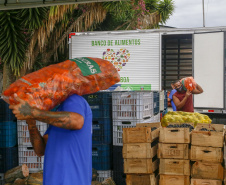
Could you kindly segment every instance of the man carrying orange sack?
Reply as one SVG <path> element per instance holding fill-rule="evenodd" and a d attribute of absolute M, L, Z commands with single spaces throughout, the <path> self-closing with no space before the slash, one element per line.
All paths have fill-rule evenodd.
<path fill-rule="evenodd" d="M 197 84 L 196 83 L 196 88 L 191 91 L 187 90 L 186 91 L 183 87 L 183 84 L 179 80 L 175 82 L 174 81 L 174 86 L 177 91 L 173 96 L 173 101 L 176 106 L 178 112 L 179 111 L 190 112 L 194 112 L 193 99 L 192 93 L 193 94 L 199 94 L 203 93 L 203 89 Z"/>
<path fill-rule="evenodd" d="M 44 161 L 43 180 L 43 185 L 91 185 L 92 175 L 92 112 L 90 107 L 84 98 L 75 94 L 68 97 L 66 100 L 61 103 L 56 112 L 42 110 L 32 107 L 25 101 L 16 96 L 14 97 L 19 103 L 16 105 L 10 105 L 10 108 L 18 119 L 27 121 L 31 142 L 34 148 L 35 153 L 39 156 L 45 155 Z M 50 124 L 44 136 L 41 135 L 36 126 L 36 120 L 38 120 Z"/>

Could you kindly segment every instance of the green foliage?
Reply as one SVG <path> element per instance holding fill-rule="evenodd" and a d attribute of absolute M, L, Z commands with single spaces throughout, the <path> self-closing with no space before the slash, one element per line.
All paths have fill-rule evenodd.
<path fill-rule="evenodd" d="M 0 59 L 0 73 L 3 73 L 4 64 Z"/>
<path fill-rule="evenodd" d="M 104 2 L 102 7 L 106 8 L 107 12 L 108 12 L 105 21 L 96 28 L 97 31 L 103 31 L 119 29 L 121 30 L 128 29 L 136 29 L 140 27 L 139 25 L 145 15 L 156 12 L 160 15 L 160 21 L 161 23 L 165 23 L 169 18 L 172 14 L 174 9 L 174 5 L 172 0 L 133 0 L 129 1 L 124 1 L 108 2 Z M 158 23 L 157 25 L 154 26 L 158 26 Z"/>
<path fill-rule="evenodd" d="M 26 47 L 27 45 L 25 40 L 25 36 L 22 29 L 23 27 L 21 26 L 22 22 L 21 18 L 19 18 L 19 16 L 20 10 L 13 10 L 11 11 L 1 11 L 0 14 L 0 53 L 1 59 L 3 63 L 7 62 L 9 66 L 13 71 L 15 75 L 18 75 L 20 69 L 23 65 L 25 52 L 26 52 Z"/>
<path fill-rule="evenodd" d="M 42 8 L 32 8 L 22 9 L 20 12 L 20 16 L 23 21 L 22 20 L 22 25 L 30 30 L 35 29 L 37 29 L 43 25 L 43 20 L 46 20 L 47 18 L 47 16 L 48 8 L 44 8 L 46 7 Z"/>
<path fill-rule="evenodd" d="M 48 8 L 34 8 L 30 9 L 15 10 L 7 11 L 1 11 L 0 14 L 0 53 L 2 64 L 7 63 L 14 73 L 15 75 L 19 75 L 19 70 L 23 67 L 25 56 L 26 51 L 29 41 L 30 34 L 32 30 L 37 29 L 43 25 L 43 20 L 47 20 L 47 14 Z"/>
<path fill-rule="evenodd" d="M 127 19 L 125 20 L 115 19 L 115 16 L 111 14 L 108 13 L 105 20 L 100 24 L 96 26 L 95 27 L 93 30 L 98 31 L 104 31 L 115 30 L 118 26 L 123 24 Z M 123 29 L 121 30 L 126 29 L 127 25 L 124 26 L 120 29 Z"/>
<path fill-rule="evenodd" d="M 112 2 L 105 2 L 103 3 L 103 7 L 107 10 L 108 14 L 109 14 L 113 17 L 116 22 L 119 22 L 123 20 L 125 21 L 126 20 L 131 19 L 134 14 L 134 10 L 132 9 L 132 5 L 130 1 L 114 1 Z"/>
<path fill-rule="evenodd" d="M 42 68 L 47 66 L 47 64 L 42 62 L 41 59 L 42 59 L 40 54 L 39 56 L 38 54 L 38 58 L 37 56 L 36 61 L 33 66 L 32 72 L 36 71 L 40 69 L 42 69 Z"/>
<path fill-rule="evenodd" d="M 163 0 L 161 1 L 160 2 L 158 8 L 157 8 L 159 13 L 161 17 L 161 23 L 166 23 L 166 22 L 173 13 L 174 9 L 174 5 L 173 0 Z"/>
<path fill-rule="evenodd" d="M 105 2 L 104 1 L 103 6 L 107 11 L 106 19 L 93 30 L 98 31 L 103 31 L 114 30 L 119 26 L 121 26 L 120 29 L 121 30 L 126 29 L 128 25 L 128 23 L 133 19 L 135 12 L 136 11 L 132 8 L 133 6 L 134 5 L 130 2 L 132 1 L 114 1 L 112 2 Z M 123 26 L 120 25 L 126 24 Z M 128 22 L 127 24 L 124 23 Z"/>
<path fill-rule="evenodd" d="M 146 9 L 150 11 L 152 14 L 152 12 L 156 12 L 156 11 L 158 7 L 159 0 L 145 0 Z"/>

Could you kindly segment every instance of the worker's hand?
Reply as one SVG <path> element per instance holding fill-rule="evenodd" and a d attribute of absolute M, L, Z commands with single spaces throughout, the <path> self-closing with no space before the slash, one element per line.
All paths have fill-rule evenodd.
<path fill-rule="evenodd" d="M 25 101 L 21 99 L 15 94 L 14 93 L 14 97 L 19 103 L 15 105 L 10 105 L 9 108 L 12 109 L 13 114 L 14 113 L 18 120 L 26 120 L 33 119 L 32 112 L 33 108 Z"/>
<path fill-rule="evenodd" d="M 192 93 L 188 90 L 187 89 L 185 97 L 187 97 L 188 98 Z"/>

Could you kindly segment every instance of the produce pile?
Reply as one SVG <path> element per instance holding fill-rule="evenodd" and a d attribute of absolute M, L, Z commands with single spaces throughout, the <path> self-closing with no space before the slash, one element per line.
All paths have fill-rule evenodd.
<path fill-rule="evenodd" d="M 192 125 L 184 123 L 180 124 L 170 124 L 166 127 L 169 128 L 189 128 L 190 133 L 194 128 Z"/>
<path fill-rule="evenodd" d="M 216 132 L 216 130 L 204 128 L 201 128 L 200 131 L 212 131 Z"/>
<path fill-rule="evenodd" d="M 196 127 L 197 123 L 210 123 L 213 121 L 206 115 L 195 112 L 195 113 L 188 112 L 176 111 L 170 111 L 166 114 L 165 114 L 161 121 L 161 123 L 163 127 L 167 127 L 168 125 L 168 123 L 176 123 L 180 124 L 187 123 L 194 123 L 194 127 L 195 125 Z"/>
<path fill-rule="evenodd" d="M 29 74 L 21 78 L 12 84 L 11 84 L 9 88 L 5 90 L 3 94 L 3 98 L 7 103 L 12 104 L 18 104 L 14 97 L 16 93 L 18 97 L 28 102 L 30 106 L 45 110 L 49 110 L 53 108 L 59 104 L 63 101 L 69 96 L 73 94 L 83 95 L 88 94 L 94 93 L 98 91 L 107 89 L 111 86 L 120 81 L 120 77 L 117 70 L 112 63 L 106 60 L 101 59 L 97 58 L 89 58 L 84 57 L 67 60 L 60 63 L 48 66 L 37 71 Z"/>

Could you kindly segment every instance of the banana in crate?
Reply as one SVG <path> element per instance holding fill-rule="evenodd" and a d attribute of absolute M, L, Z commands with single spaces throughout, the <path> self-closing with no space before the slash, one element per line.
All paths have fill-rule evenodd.
<path fill-rule="evenodd" d="M 190 112 L 174 111 L 170 111 L 166 114 L 165 114 L 161 121 L 161 123 L 163 127 L 167 127 L 168 125 L 168 123 L 179 123 L 177 124 L 186 123 L 194 123 L 194 127 L 195 125 L 196 127 L 197 123 L 210 123 L 213 121 L 206 115 L 195 112 L 195 113 Z"/>

